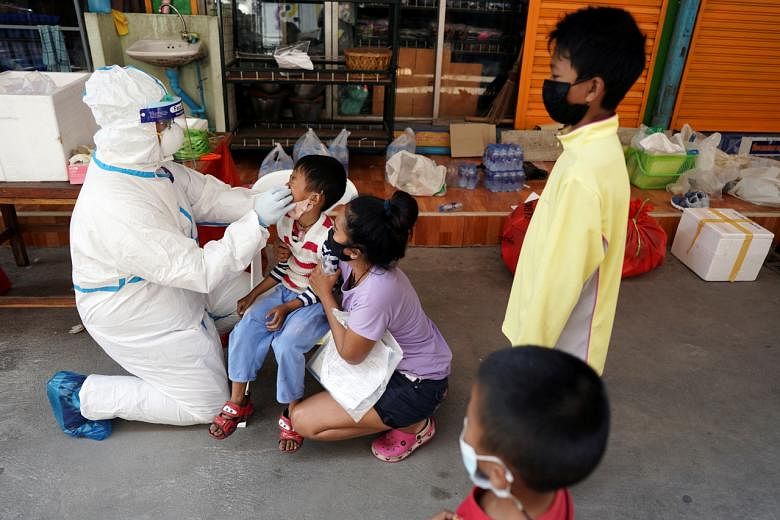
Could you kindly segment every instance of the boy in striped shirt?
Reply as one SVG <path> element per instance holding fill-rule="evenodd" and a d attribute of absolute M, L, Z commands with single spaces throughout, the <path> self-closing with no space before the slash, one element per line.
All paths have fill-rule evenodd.
<path fill-rule="evenodd" d="M 339 161 L 329 156 L 310 155 L 302 158 L 296 163 L 288 184 L 297 207 L 277 222 L 277 231 L 280 239 L 279 262 L 265 279 L 237 304 L 237 311 L 243 317 L 230 334 L 228 356 L 228 374 L 231 381 L 231 397 L 209 427 L 209 435 L 221 440 L 232 434 L 238 424 L 251 415 L 253 407 L 245 393 L 249 381 L 254 381 L 271 346 L 278 364 L 277 381 L 277 401 L 286 406 L 302 398 L 304 390 L 305 361 L 304 356 L 328 330 L 328 323 L 319 300 L 309 287 L 308 276 L 322 260 L 322 248 L 334 223 L 324 212 L 343 196 L 346 186 L 346 172 Z M 294 451 L 298 447 L 281 435 L 279 448 L 284 451 Z M 289 422 L 285 411 L 279 421 Z"/>

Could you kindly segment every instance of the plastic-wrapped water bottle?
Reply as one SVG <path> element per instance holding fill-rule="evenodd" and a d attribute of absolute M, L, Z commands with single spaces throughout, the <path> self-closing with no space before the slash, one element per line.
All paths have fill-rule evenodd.
<path fill-rule="evenodd" d="M 327 242 L 322 245 L 322 254 L 321 265 L 322 271 L 326 274 L 331 275 L 335 273 L 338 269 L 339 265 L 339 260 L 328 247 Z"/>

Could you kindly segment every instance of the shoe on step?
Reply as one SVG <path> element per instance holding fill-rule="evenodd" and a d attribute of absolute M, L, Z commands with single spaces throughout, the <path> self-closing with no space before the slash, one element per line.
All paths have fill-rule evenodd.
<path fill-rule="evenodd" d="M 708 194 L 700 191 L 690 191 L 682 195 L 674 195 L 671 200 L 671 205 L 676 208 L 682 210 L 686 208 L 705 208 L 710 207 L 710 200 Z"/>

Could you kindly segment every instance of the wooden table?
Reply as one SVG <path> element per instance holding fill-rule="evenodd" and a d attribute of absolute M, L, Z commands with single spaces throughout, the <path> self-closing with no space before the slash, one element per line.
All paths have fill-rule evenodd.
<path fill-rule="evenodd" d="M 17 266 L 26 266 L 30 263 L 22 236 L 22 231 L 17 219 L 16 205 L 63 206 L 74 206 L 82 185 L 73 185 L 67 182 L 0 182 L 0 208 L 6 228 L 0 232 L 0 244 L 9 240 Z M 14 296 L 0 296 L 0 307 L 20 307 L 24 308 L 39 307 L 75 307 L 75 298 L 72 294 L 67 296 L 38 296 L 34 297 Z"/>

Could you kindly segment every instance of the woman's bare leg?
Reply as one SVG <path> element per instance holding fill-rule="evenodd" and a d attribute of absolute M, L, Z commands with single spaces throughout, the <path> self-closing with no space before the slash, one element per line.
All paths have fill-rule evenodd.
<path fill-rule="evenodd" d="M 377 413 L 372 407 L 357 424 L 331 396 L 328 392 L 320 392 L 290 408 L 290 416 L 293 427 L 299 434 L 306 438 L 321 441 L 335 441 L 365 436 L 385 431 L 391 428 L 384 424 Z"/>

